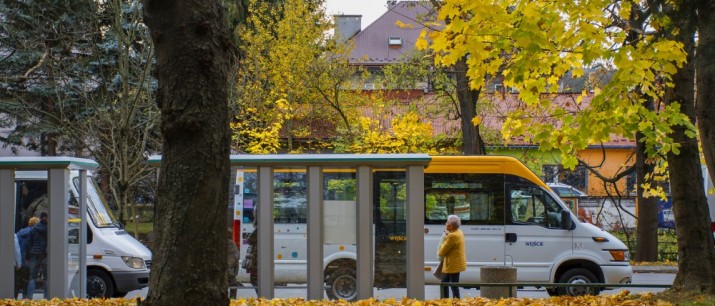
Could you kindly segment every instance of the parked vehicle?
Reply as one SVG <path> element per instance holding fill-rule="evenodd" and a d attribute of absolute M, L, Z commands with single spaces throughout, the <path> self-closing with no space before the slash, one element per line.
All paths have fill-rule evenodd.
<path fill-rule="evenodd" d="M 468 268 L 460 277 L 461 282 L 474 283 L 480 281 L 480 266 L 511 266 L 517 268 L 517 283 L 630 283 L 632 274 L 628 250 L 625 244 L 610 234 L 590 224 L 579 222 L 555 193 L 522 163 L 511 157 L 487 156 L 434 156 L 424 174 L 425 203 L 424 210 L 425 279 L 428 284 L 438 284 L 431 271 L 439 264 L 436 257 L 438 243 L 448 215 L 453 214 L 460 216 L 466 243 Z M 340 298 L 349 300 L 356 298 L 355 210 L 356 190 L 355 172 L 343 169 L 325 169 L 323 173 L 324 193 L 324 272 L 327 296 L 332 299 Z M 374 285 L 379 288 L 406 287 L 406 179 L 404 171 L 375 169 L 373 177 L 374 267 Z M 275 283 L 306 283 L 306 176 L 305 171 L 274 169 L 274 227 Z M 234 204 L 234 216 L 243 216 L 240 229 L 243 239 L 253 230 L 252 211 L 258 205 L 256 169 L 240 169 L 237 173 L 240 191 Z M 546 289 L 552 295 L 569 295 L 596 294 L 607 288 L 555 287 Z M 241 269 L 240 279 L 247 283 L 248 275 Z"/>
<path fill-rule="evenodd" d="M 152 255 L 149 249 L 121 228 L 98 189 L 92 177 L 87 176 L 87 207 L 88 225 L 86 249 L 87 259 L 87 297 L 124 297 L 127 292 L 143 288 L 148 286 Z M 16 224 L 18 230 L 26 225 L 27 213 L 33 214 L 44 205 L 41 201 L 46 201 L 48 186 L 46 171 L 15 171 L 16 199 L 16 209 L 18 213 Z M 78 239 L 79 223 L 72 221 L 79 215 L 78 192 L 80 181 L 79 172 L 72 170 L 70 174 L 70 184 L 68 194 L 68 212 L 70 217 L 69 232 L 70 244 L 77 243 Z"/>
<path fill-rule="evenodd" d="M 709 209 L 711 224 L 711 230 L 715 237 L 715 187 L 713 181 L 710 177 L 707 167 L 703 164 L 702 169 L 704 180 L 704 187 Z"/>
<path fill-rule="evenodd" d="M 585 197 L 589 196 L 584 192 L 570 185 L 561 183 L 547 183 L 547 186 L 555 193 L 560 197 Z"/>

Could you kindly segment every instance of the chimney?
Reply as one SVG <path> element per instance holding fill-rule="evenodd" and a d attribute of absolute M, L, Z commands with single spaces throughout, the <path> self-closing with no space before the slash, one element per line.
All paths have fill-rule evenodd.
<path fill-rule="evenodd" d="M 344 42 L 351 38 L 355 35 L 360 32 L 361 28 L 361 15 L 334 15 L 335 23 L 335 34 L 338 42 Z"/>

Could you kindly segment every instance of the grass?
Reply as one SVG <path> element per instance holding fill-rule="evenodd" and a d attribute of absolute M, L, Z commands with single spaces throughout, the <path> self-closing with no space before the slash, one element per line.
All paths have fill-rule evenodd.
<path fill-rule="evenodd" d="M 138 229 L 138 233 L 141 235 L 145 235 L 153 231 L 153 223 L 151 222 L 139 222 L 137 225 Z M 130 221 L 125 225 L 125 230 L 133 234 L 135 232 L 134 223 Z"/>

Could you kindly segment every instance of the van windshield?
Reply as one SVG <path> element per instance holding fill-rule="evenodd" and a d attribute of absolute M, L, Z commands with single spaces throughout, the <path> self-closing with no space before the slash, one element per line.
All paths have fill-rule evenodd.
<path fill-rule="evenodd" d="M 92 222 L 98 227 L 116 227 L 116 220 L 111 211 L 107 206 L 107 202 L 103 198 L 97 191 L 98 189 L 92 177 L 87 176 L 87 209 Z M 79 190 L 79 177 L 74 177 L 73 182 L 76 190 Z"/>

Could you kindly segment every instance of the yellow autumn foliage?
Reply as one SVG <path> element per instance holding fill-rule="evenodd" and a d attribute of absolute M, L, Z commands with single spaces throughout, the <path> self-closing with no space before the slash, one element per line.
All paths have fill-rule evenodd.
<path fill-rule="evenodd" d="M 267 299 L 243 298 L 231 300 L 230 306 L 266 306 L 299 305 L 324 306 L 341 306 L 345 305 L 366 306 L 383 306 L 412 305 L 437 306 L 455 306 L 459 305 L 492 306 L 539 306 L 562 305 L 575 306 L 579 305 L 598 306 L 613 306 L 617 305 L 634 306 L 661 306 L 672 305 L 671 303 L 656 299 L 652 292 L 639 295 L 632 295 L 625 289 L 619 293 L 611 295 L 569 297 L 489 299 L 480 297 L 457 299 L 443 299 L 422 301 L 407 298 L 379 300 L 373 298 L 352 302 L 341 300 L 306 300 L 302 298 Z M 137 300 L 129 299 L 118 299 L 71 299 L 61 300 L 57 299 L 49 300 L 14 300 L 8 299 L 0 300 L 0 306 L 76 306 L 80 305 L 87 306 L 132 306 L 137 305 Z"/>
<path fill-rule="evenodd" d="M 422 122 L 417 114 L 413 112 L 408 112 L 407 114 L 393 118 L 389 127 L 384 126 L 380 120 L 363 116 L 358 119 L 358 124 L 354 129 L 355 134 L 349 146 L 348 152 L 356 153 L 425 153 L 436 154 L 436 147 L 433 137 L 432 125 L 428 122 Z"/>
<path fill-rule="evenodd" d="M 658 156 L 670 152 L 678 154 L 680 145 L 669 136 L 672 126 L 685 126 L 693 136 L 695 128 L 679 110 L 679 104 L 661 105 L 666 89 L 672 86 L 673 76 L 686 60 L 681 43 L 655 35 L 642 34 L 630 37 L 632 7 L 649 7 L 645 1 L 619 2 L 610 0 L 554 1 L 446 0 L 440 2 L 437 19 L 446 25 L 438 30 L 424 29 L 416 43 L 417 48 L 433 51 L 436 65 L 450 66 L 466 55 L 471 88 L 478 90 L 489 84 L 486 80 L 489 76 L 502 75 L 504 86 L 518 91 L 519 109 L 509 110 L 503 129 L 504 142 L 508 142 L 512 136 L 524 136 L 526 140 L 540 145 L 543 150 L 559 149 L 565 167 L 572 168 L 577 164 L 575 153 L 591 145 L 596 145 L 609 140 L 612 134 L 630 138 L 637 132 L 643 132 L 649 156 Z M 572 93 L 579 107 L 575 112 L 552 102 L 554 93 Z M 660 32 L 668 18 L 650 17 L 644 24 Z M 587 89 L 591 98 L 587 106 L 581 105 L 582 98 L 574 96 Z M 583 78 L 583 88 L 569 88 L 568 79 Z M 658 107 L 654 110 L 648 109 L 643 101 L 654 101 Z M 557 118 L 561 124 L 551 123 L 550 118 Z"/>

